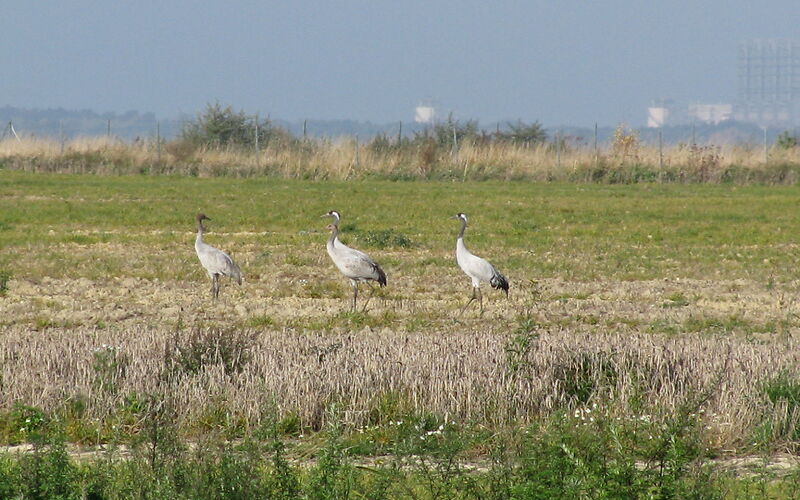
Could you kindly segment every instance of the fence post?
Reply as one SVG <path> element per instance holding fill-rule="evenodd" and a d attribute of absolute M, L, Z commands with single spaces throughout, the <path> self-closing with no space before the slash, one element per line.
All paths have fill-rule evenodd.
<path fill-rule="evenodd" d="M 399 123 L 398 137 L 397 142 L 398 146 L 401 146 L 402 142 L 402 119 Z"/>
<path fill-rule="evenodd" d="M 303 138 L 305 142 L 305 140 L 307 136 L 307 119 L 305 119 L 303 123 Z"/>
<path fill-rule="evenodd" d="M 157 160 L 160 164 L 161 158 L 161 146 L 160 125 L 160 121 L 157 121 Z"/>
<path fill-rule="evenodd" d="M 111 119 L 108 119 L 107 122 L 107 137 L 111 138 Z"/>
<path fill-rule="evenodd" d="M 259 162 L 259 116 L 257 112 L 255 116 L 254 131 L 254 145 L 257 167 Z"/>
<path fill-rule="evenodd" d="M 659 136 L 658 134 L 659 140 L 659 183 L 663 183 L 663 135 L 662 130 L 663 129 L 659 128 Z"/>
<path fill-rule="evenodd" d="M 562 131 L 558 130 L 556 136 L 556 147 L 557 165 L 557 169 L 559 169 L 560 171 L 561 165 L 561 132 Z"/>

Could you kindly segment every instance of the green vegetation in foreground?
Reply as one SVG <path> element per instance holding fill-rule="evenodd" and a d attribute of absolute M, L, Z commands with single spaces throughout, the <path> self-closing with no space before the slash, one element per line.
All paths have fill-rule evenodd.
<path fill-rule="evenodd" d="M 401 273 L 429 273 L 449 261 L 457 225 L 447 218 L 460 210 L 470 215 L 469 244 L 476 253 L 491 253 L 494 263 L 507 274 L 580 280 L 679 277 L 720 279 L 797 280 L 800 267 L 795 247 L 800 231 L 800 188 L 780 186 L 634 185 L 535 184 L 519 182 L 393 182 L 385 181 L 321 182 L 262 179 L 78 176 L 0 171 L 0 270 L 17 278 L 134 276 L 143 278 L 184 279 L 197 265 L 185 248 L 191 241 L 194 214 L 201 209 L 212 217 L 211 233 L 226 233 L 227 248 L 258 247 L 264 252 L 288 256 L 299 264 L 310 262 L 326 236 L 319 215 L 334 208 L 342 213 L 343 238 L 363 247 L 394 250 L 392 268 Z M 186 257 L 165 263 L 157 252 L 175 253 Z M 121 253 L 107 252 L 108 245 L 123 245 L 131 250 Z M 425 252 L 423 260 L 413 258 Z"/>
<path fill-rule="evenodd" d="M 800 474 L 794 471 L 777 478 L 761 467 L 744 474 L 708 460 L 690 420 L 679 417 L 663 426 L 657 436 L 654 425 L 641 418 L 623 422 L 586 411 L 574 414 L 562 414 L 540 425 L 495 433 L 461 428 L 433 417 L 403 418 L 347 435 L 339 425 L 331 425 L 308 442 L 284 435 L 285 427 L 275 422 L 232 442 L 222 432 L 190 445 L 176 439 L 166 412 L 150 421 L 141 439 L 127 449 L 111 445 L 93 457 L 79 461 L 69 455 L 63 439 L 63 428 L 54 421 L 41 426 L 33 436 L 34 450 L 21 454 L 0 454 L 0 498 L 61 498 L 234 499 L 257 498 L 284 499 L 454 499 L 688 498 L 701 499 L 797 498 L 800 488 Z M 359 453 L 379 445 L 384 455 L 368 461 L 359 459 Z M 470 458 L 477 448 L 487 449 L 492 459 L 476 462 Z"/>

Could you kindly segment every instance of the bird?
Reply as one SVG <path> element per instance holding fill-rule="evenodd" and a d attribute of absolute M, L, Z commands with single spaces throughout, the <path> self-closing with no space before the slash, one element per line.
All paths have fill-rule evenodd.
<path fill-rule="evenodd" d="M 203 213 L 199 213 L 196 217 L 197 225 L 197 234 L 195 244 L 195 249 L 201 264 L 212 279 L 212 289 L 211 287 L 212 298 L 217 299 L 219 296 L 219 276 L 227 276 L 241 285 L 242 281 L 241 271 L 239 267 L 228 254 L 210 245 L 206 244 L 203 240 L 203 235 L 205 231 L 203 224 L 203 220 L 212 220 Z"/>
<path fill-rule="evenodd" d="M 366 282 L 372 288 L 371 281 L 377 282 L 382 287 L 387 286 L 387 278 L 385 273 L 379 265 L 365 253 L 347 246 L 338 239 L 338 227 L 340 219 L 340 213 L 332 210 L 321 217 L 330 217 L 334 220 L 326 227 L 332 231 L 327 243 L 327 251 L 336 266 L 343 275 L 348 278 L 353 289 L 352 312 L 356 310 L 359 282 Z M 364 306 L 364 311 L 371 297 L 371 293 Z"/>
<path fill-rule="evenodd" d="M 480 289 L 481 282 L 488 282 L 494 289 L 502 289 L 508 297 L 509 284 L 508 280 L 492 265 L 488 261 L 469 252 L 465 246 L 463 239 L 468 220 L 466 214 L 459 213 L 452 218 L 461 220 L 461 228 L 457 238 L 456 249 L 456 259 L 459 266 L 467 276 L 471 278 L 473 292 L 471 298 L 463 308 L 460 314 L 462 314 L 471 303 L 478 297 L 480 305 L 480 314 L 483 315 L 482 295 Z"/>

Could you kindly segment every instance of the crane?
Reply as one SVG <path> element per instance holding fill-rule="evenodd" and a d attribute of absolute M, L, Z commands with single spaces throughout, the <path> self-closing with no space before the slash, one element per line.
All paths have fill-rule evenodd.
<path fill-rule="evenodd" d="M 219 276 L 227 276 L 236 281 L 240 286 L 242 282 L 241 271 L 239 267 L 228 254 L 210 245 L 206 244 L 203 240 L 203 235 L 205 231 L 203 224 L 204 220 L 212 220 L 203 213 L 199 213 L 196 217 L 197 225 L 197 234 L 195 244 L 195 249 L 201 264 L 212 279 L 212 285 L 211 292 L 214 299 L 219 298 Z"/>
<path fill-rule="evenodd" d="M 466 214 L 459 213 L 452 218 L 461 220 L 461 228 L 457 238 L 456 249 L 456 259 L 458 264 L 465 274 L 471 278 L 473 292 L 471 298 L 462 309 L 460 314 L 462 314 L 471 303 L 477 298 L 479 299 L 481 317 L 483 313 L 482 296 L 480 289 L 481 282 L 488 282 L 494 289 L 502 289 L 508 297 L 509 284 L 507 279 L 493 266 L 486 260 L 469 252 L 465 246 L 463 239 L 468 220 Z"/>
<path fill-rule="evenodd" d="M 351 311 L 355 311 L 358 293 L 358 283 L 364 281 L 372 288 L 371 282 L 375 281 L 383 288 L 387 283 L 386 275 L 379 265 L 365 253 L 344 245 L 338 238 L 338 227 L 340 219 L 340 214 L 333 210 L 321 216 L 333 218 L 333 222 L 326 227 L 332 231 L 327 243 L 327 252 L 340 272 L 349 279 L 353 290 L 353 299 Z M 364 306 L 364 311 L 372 295 L 371 293 Z"/>

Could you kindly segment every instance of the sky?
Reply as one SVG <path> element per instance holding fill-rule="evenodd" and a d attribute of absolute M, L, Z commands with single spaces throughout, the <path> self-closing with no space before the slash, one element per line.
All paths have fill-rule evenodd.
<path fill-rule="evenodd" d="M 152 111 L 161 119 L 196 114 L 208 104 L 218 102 L 240 110 L 286 120 L 326 120 L 349 119 L 379 123 L 413 120 L 415 106 L 425 99 L 435 102 L 439 112 L 484 123 L 509 120 L 538 121 L 547 126 L 626 123 L 635 126 L 645 123 L 647 106 L 653 98 L 670 97 L 682 104 L 734 102 L 738 43 L 753 38 L 799 38 L 800 5 L 796 0 L 592 1 L 588 0 L 476 1 L 395 0 L 281 1 L 61 1 L 15 2 L 0 0 L 0 107 L 91 109 L 98 112 Z"/>

